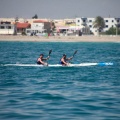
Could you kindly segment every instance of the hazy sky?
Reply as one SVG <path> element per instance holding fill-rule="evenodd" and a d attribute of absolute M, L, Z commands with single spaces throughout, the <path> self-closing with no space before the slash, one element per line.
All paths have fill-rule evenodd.
<path fill-rule="evenodd" d="M 20 17 L 27 18 L 31 18 L 36 14 L 37 14 L 39 18 L 49 18 L 54 19 L 66 18 L 85 17 L 95 17 L 99 15 L 100 16 L 105 17 L 109 17 L 109 15 L 112 17 L 120 17 L 120 0 L 0 0 L 0 18 L 7 17 L 14 17 L 14 18 L 18 16 L 20 19 Z"/>

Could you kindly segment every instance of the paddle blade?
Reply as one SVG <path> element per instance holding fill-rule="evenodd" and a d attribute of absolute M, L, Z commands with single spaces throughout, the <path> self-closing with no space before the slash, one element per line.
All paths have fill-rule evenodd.
<path fill-rule="evenodd" d="M 74 56 L 77 52 L 77 50 L 76 50 L 73 55 Z"/>
<path fill-rule="evenodd" d="M 51 54 L 52 50 L 49 50 L 49 56 Z"/>

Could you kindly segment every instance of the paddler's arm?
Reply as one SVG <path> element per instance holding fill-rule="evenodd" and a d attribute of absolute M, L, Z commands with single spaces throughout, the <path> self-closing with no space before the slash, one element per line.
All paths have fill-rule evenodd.
<path fill-rule="evenodd" d="M 68 64 L 64 59 L 60 60 L 63 62 L 66 67 Z"/>
<path fill-rule="evenodd" d="M 72 57 L 66 59 L 66 60 L 70 60 L 74 57 L 72 55 Z"/>
<path fill-rule="evenodd" d="M 47 66 L 48 66 L 48 63 L 43 62 L 41 59 L 39 60 L 42 65 Z"/>
<path fill-rule="evenodd" d="M 45 64 L 41 59 L 39 60 L 42 65 L 46 65 Z"/>
<path fill-rule="evenodd" d="M 47 58 L 43 58 L 43 60 L 47 60 L 51 57 L 49 55 Z"/>

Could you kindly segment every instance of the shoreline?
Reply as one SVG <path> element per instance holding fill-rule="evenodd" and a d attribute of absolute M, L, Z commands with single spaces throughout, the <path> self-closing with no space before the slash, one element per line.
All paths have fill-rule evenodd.
<path fill-rule="evenodd" d="M 120 36 L 91 36 L 93 35 L 89 36 L 85 35 L 87 36 L 51 36 L 47 37 L 37 36 L 29 36 L 13 35 L 0 35 L 0 41 L 14 41 L 18 42 L 16 41 L 21 42 L 19 41 L 24 42 L 24 41 L 27 42 L 120 42 Z"/>

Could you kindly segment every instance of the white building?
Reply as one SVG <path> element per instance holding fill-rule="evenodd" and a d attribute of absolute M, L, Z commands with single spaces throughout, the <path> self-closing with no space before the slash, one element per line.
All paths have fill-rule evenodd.
<path fill-rule="evenodd" d="M 31 29 L 26 29 L 26 34 L 29 35 L 33 35 L 31 34 L 38 35 L 39 35 L 44 32 L 44 23 L 31 23 Z"/>
<path fill-rule="evenodd" d="M 91 29 L 89 30 L 94 33 L 95 35 L 97 31 L 96 28 L 93 27 L 93 24 L 95 20 L 95 18 L 76 18 L 76 26 L 81 26 L 79 27 L 83 28 L 83 26 L 87 26 Z M 105 28 L 103 28 L 103 32 L 107 31 L 108 30 L 112 27 L 117 27 L 115 26 L 119 24 L 120 26 L 120 18 L 104 18 L 105 24 Z"/>
<path fill-rule="evenodd" d="M 11 22 L 1 22 L 0 25 L 0 34 L 9 34 L 13 35 L 15 32 L 15 25 L 10 23 Z"/>
<path fill-rule="evenodd" d="M 32 23 L 31 25 L 31 29 L 35 29 L 42 30 L 44 29 L 44 23 Z"/>
<path fill-rule="evenodd" d="M 115 27 L 117 26 L 115 25 L 120 23 L 120 20 L 119 22 L 115 20 L 117 19 L 113 18 L 104 18 L 105 24 L 105 28 L 102 30 L 106 31 L 110 29 L 111 27 Z"/>
<path fill-rule="evenodd" d="M 34 20 L 32 24 L 31 22 L 31 29 L 27 29 L 26 32 L 27 35 L 32 35 L 43 36 L 48 34 L 49 35 L 50 35 L 51 27 L 51 23 L 47 20 L 43 20 L 37 19 L 39 20 Z"/>

